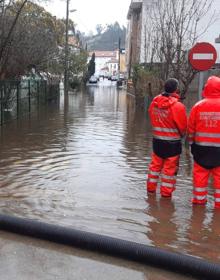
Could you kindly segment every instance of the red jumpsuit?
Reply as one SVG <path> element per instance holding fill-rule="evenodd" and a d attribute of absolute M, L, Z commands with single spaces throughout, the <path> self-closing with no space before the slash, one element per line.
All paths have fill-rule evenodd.
<path fill-rule="evenodd" d="M 179 100 L 179 96 L 175 93 L 169 94 L 163 93 L 154 98 L 149 108 L 149 114 L 153 131 L 153 152 L 151 162 L 149 166 L 149 170 L 147 182 L 147 192 L 155 192 L 160 178 L 160 194 L 165 197 L 170 197 L 175 189 L 176 179 L 179 163 L 179 159 L 181 152 L 181 137 L 185 134 L 187 125 L 187 119 L 185 107 Z"/>
<path fill-rule="evenodd" d="M 215 188 L 215 207 L 220 209 L 220 78 L 213 76 L 208 79 L 203 92 L 204 99 L 196 103 L 193 107 L 190 114 L 187 132 L 189 141 L 191 145 L 191 150 L 194 159 L 193 178 L 193 184 L 194 186 L 192 202 L 196 204 L 205 204 L 207 200 L 207 188 L 209 176 L 213 175 L 213 184 Z"/>

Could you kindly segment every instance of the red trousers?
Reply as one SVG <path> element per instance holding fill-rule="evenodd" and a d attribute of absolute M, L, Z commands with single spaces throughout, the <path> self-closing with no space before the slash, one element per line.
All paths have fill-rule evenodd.
<path fill-rule="evenodd" d="M 196 204 L 205 204 L 207 201 L 207 196 L 208 190 L 207 192 L 208 181 L 210 176 L 213 176 L 213 185 L 215 189 L 215 195 L 214 193 L 215 202 L 215 206 L 216 208 L 220 208 L 220 166 L 212 169 L 206 169 L 198 164 L 198 163 L 194 162 L 193 173 L 193 187 L 194 185 L 193 193 L 193 197 L 192 202 Z"/>
<path fill-rule="evenodd" d="M 177 170 L 178 172 L 179 162 L 179 155 L 171 157 L 165 159 L 158 157 L 154 152 L 152 155 L 151 162 L 149 166 L 149 170 L 147 182 L 147 191 L 150 192 L 155 192 L 160 178 L 160 192 L 162 196 L 166 197 L 170 197 L 175 189 Z"/>

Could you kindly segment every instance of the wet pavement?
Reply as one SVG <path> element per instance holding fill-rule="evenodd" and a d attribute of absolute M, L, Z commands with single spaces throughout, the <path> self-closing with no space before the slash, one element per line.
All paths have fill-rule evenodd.
<path fill-rule="evenodd" d="M 75 279 L 80 280 L 110 280 L 114 279 L 121 280 L 186 280 L 193 279 L 188 277 L 154 268 L 137 264 L 133 262 L 125 261 L 93 252 L 84 251 L 73 248 L 39 240 L 29 238 L 6 233 L 0 231 L 0 271 L 1 279 L 6 280 L 16 279 L 17 280 L 52 280 L 56 279 L 69 280 Z"/>
<path fill-rule="evenodd" d="M 147 196 L 145 187 L 146 181 L 146 171 L 150 160 L 151 150 L 151 132 L 149 122 L 145 112 L 135 107 L 133 97 L 129 95 L 122 89 L 118 90 L 113 82 L 106 81 L 96 85 L 88 86 L 86 92 L 70 93 L 68 105 L 63 103 L 62 96 L 60 104 L 53 103 L 49 106 L 21 120 L 9 123 L 1 128 L 0 159 L 0 212 L 66 226 L 128 240 L 200 257 L 209 260 L 220 263 L 219 243 L 220 231 L 220 211 L 213 210 L 213 189 L 209 189 L 209 200 L 206 207 L 192 207 L 191 203 L 192 187 L 191 173 L 192 167 L 192 160 L 187 149 L 183 150 L 177 184 L 177 188 L 171 200 L 161 199 L 159 193 L 155 196 Z"/>

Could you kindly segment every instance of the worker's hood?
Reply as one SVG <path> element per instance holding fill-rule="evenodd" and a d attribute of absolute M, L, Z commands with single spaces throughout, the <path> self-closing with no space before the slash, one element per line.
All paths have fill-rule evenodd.
<path fill-rule="evenodd" d="M 212 98 L 220 97 L 220 78 L 215 76 L 211 76 L 207 81 L 205 85 L 204 89 L 202 93 L 202 96 L 205 98 L 210 98 L 214 97 Z"/>
<path fill-rule="evenodd" d="M 155 106 L 161 109 L 170 107 L 171 106 L 178 101 L 177 97 L 169 96 L 165 96 L 161 94 L 159 95 L 158 96 L 154 98 L 153 102 L 154 106 Z"/>

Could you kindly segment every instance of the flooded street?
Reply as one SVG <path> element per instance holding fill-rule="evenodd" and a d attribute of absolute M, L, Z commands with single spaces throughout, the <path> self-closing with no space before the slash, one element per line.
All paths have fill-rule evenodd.
<path fill-rule="evenodd" d="M 101 81 L 99 85 L 88 86 L 86 92 L 79 92 L 70 95 L 68 107 L 65 106 L 61 96 L 60 104 L 52 104 L 48 107 L 24 119 L 6 124 L 1 129 L 0 162 L 0 207 L 2 213 L 38 220 L 133 241 L 195 256 L 220 263 L 220 252 L 219 248 L 220 232 L 220 211 L 213 210 L 213 190 L 209 189 L 209 200 L 206 207 L 192 207 L 191 203 L 192 189 L 191 173 L 192 169 L 192 161 L 188 151 L 184 149 L 181 158 L 176 190 L 171 201 L 167 199 L 161 199 L 159 193 L 148 197 L 146 191 L 146 173 L 151 153 L 151 129 L 145 112 L 135 108 L 133 97 L 129 95 L 122 89 L 117 90 L 113 82 Z"/>

